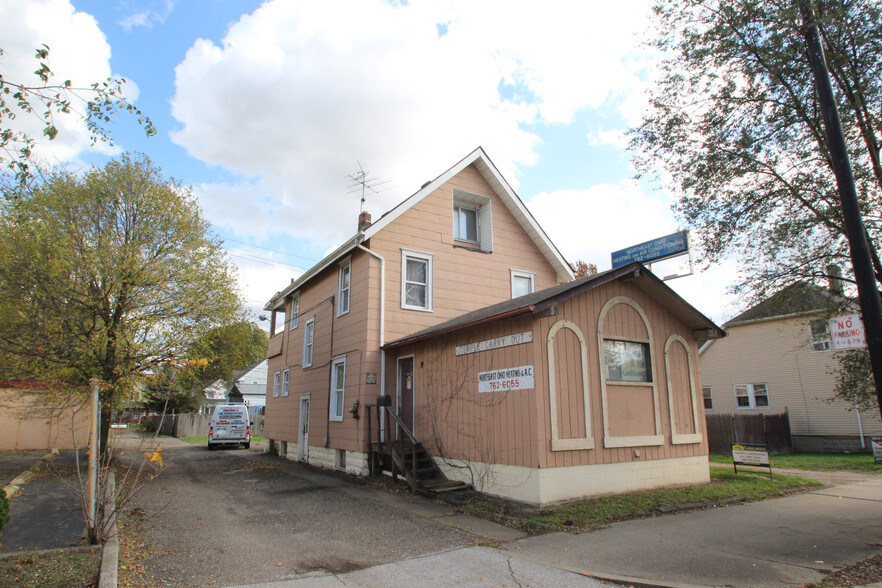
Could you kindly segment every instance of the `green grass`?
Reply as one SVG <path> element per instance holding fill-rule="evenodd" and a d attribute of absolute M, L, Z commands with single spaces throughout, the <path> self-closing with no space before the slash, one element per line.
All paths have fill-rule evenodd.
<path fill-rule="evenodd" d="M 198 444 L 207 444 L 208 440 L 208 436 L 184 436 L 179 438 L 189 443 Z M 252 436 L 251 439 L 252 442 L 260 442 L 265 440 L 265 438 L 261 436 Z"/>
<path fill-rule="evenodd" d="M 794 476 L 776 475 L 771 481 L 766 473 L 742 472 L 737 475 L 725 468 L 711 467 L 711 483 L 685 487 L 669 488 L 576 501 L 542 509 L 520 508 L 514 505 L 497 503 L 481 500 L 465 506 L 465 511 L 529 532 L 557 531 L 580 532 L 590 531 L 613 522 L 656 515 L 682 508 L 705 506 L 732 501 L 752 501 L 784 495 L 798 490 L 822 486 L 821 483 Z"/>
<path fill-rule="evenodd" d="M 770 457 L 772 468 L 778 468 L 823 471 L 844 471 L 882 473 L 882 464 L 875 463 L 873 455 L 869 453 L 836 454 L 832 453 L 797 453 L 784 455 L 775 455 Z M 732 455 L 709 455 L 709 460 L 713 463 L 732 464 Z"/>

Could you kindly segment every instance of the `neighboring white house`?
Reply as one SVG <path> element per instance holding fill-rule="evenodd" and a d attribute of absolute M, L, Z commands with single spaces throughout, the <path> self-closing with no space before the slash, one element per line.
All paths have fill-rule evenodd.
<path fill-rule="evenodd" d="M 829 291 L 819 286 L 797 283 L 781 291 L 722 325 L 728 336 L 710 342 L 701 349 L 700 357 L 705 413 L 747 413 L 788 414 L 794 451 L 839 451 L 869 448 L 869 436 L 882 434 L 882 424 L 878 411 L 856 412 L 850 404 L 833 398 L 839 362 L 831 346 L 827 328 L 831 298 Z"/>
<path fill-rule="evenodd" d="M 266 396 L 268 365 L 268 359 L 263 359 L 256 362 L 241 372 L 230 389 L 228 396 L 229 401 L 234 403 L 241 402 L 249 406 L 266 406 Z"/>

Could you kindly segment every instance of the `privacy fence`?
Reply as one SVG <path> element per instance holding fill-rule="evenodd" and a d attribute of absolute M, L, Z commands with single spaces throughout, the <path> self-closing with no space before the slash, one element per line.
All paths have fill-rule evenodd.
<path fill-rule="evenodd" d="M 151 422 L 153 428 L 159 429 L 159 434 L 177 437 L 200 436 L 207 436 L 211 418 L 211 414 L 177 414 L 164 416 L 159 415 L 145 418 Z M 260 407 L 248 407 L 252 422 L 251 433 L 252 437 L 263 436 L 263 430 L 264 418 Z"/>
<path fill-rule="evenodd" d="M 730 454 L 732 443 L 751 443 L 766 444 L 771 454 L 781 454 L 792 453 L 792 444 L 789 417 L 786 412 L 781 414 L 706 414 L 709 448 L 710 453 L 721 454 Z"/>

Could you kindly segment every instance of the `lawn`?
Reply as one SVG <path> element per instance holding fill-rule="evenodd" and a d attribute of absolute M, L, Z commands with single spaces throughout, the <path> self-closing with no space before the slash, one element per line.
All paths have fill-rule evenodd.
<path fill-rule="evenodd" d="M 844 471 L 882 473 L 882 464 L 875 463 L 873 455 L 869 453 L 797 453 L 782 455 L 774 455 L 770 457 L 772 468 L 778 468 L 823 471 Z M 732 464 L 732 455 L 709 455 L 709 459 L 712 463 L 727 464 Z"/>
<path fill-rule="evenodd" d="M 101 558 L 101 549 L 96 546 L 70 549 L 64 549 L 44 551 L 0 557 L 0 588 L 16 588 L 24 586 L 38 586 L 42 588 L 68 588 L 72 586 L 90 586 L 97 585 Z"/>
<path fill-rule="evenodd" d="M 653 516 L 690 508 L 697 508 L 736 502 L 754 501 L 788 494 L 794 492 L 824 486 L 818 482 L 794 476 L 776 475 L 771 481 L 766 473 L 742 472 L 737 475 L 728 468 L 711 467 L 711 483 L 616 495 L 576 501 L 540 509 L 481 496 L 461 507 L 463 511 L 532 533 L 551 531 L 587 532 L 617 521 Z"/>

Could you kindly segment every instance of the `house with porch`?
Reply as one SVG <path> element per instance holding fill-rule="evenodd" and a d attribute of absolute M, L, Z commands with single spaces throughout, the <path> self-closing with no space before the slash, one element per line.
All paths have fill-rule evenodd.
<path fill-rule="evenodd" d="M 604 493 L 707 480 L 707 445 L 697 389 L 699 381 L 696 340 L 722 336 L 722 331 L 638 263 L 574 281 L 570 266 L 480 147 L 374 222 L 363 212 L 355 235 L 271 298 L 265 309 L 271 313 L 265 434 L 272 449 L 291 458 L 360 475 L 385 472 L 406 477 L 413 486 L 449 488 L 438 480 L 456 478 L 487 492 L 540 504 Z"/>

